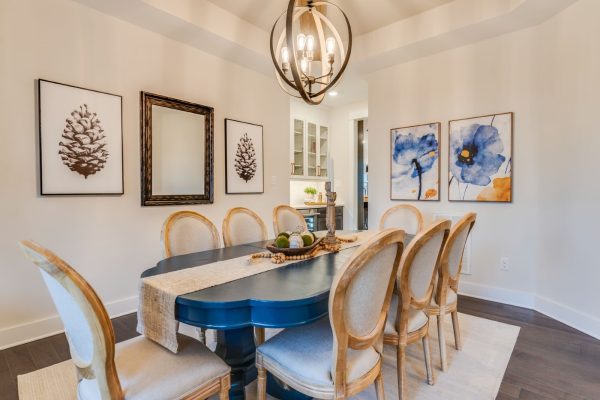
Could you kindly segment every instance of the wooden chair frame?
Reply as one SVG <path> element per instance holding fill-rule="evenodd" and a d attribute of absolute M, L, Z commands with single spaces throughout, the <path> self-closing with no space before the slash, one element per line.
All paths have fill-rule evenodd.
<path fill-rule="evenodd" d="M 227 213 L 223 221 L 222 230 L 224 245 L 228 247 L 233 245 L 232 233 L 230 228 L 230 224 L 231 218 L 237 214 L 245 214 L 249 216 L 254 219 L 257 224 L 260 228 L 261 234 L 260 240 L 264 241 L 268 239 L 267 227 L 264 222 L 257 213 L 247 208 L 241 207 L 236 207 L 230 209 Z"/>
<path fill-rule="evenodd" d="M 173 256 L 171 246 L 170 234 L 173 227 L 176 222 L 184 218 L 192 218 L 204 224 L 209 230 L 211 234 L 211 240 L 215 249 L 220 247 L 220 237 L 216 226 L 208 218 L 197 212 L 189 210 L 175 212 L 168 216 L 163 225 L 161 232 L 161 242 L 163 249 L 163 253 L 165 258 Z"/>
<path fill-rule="evenodd" d="M 400 204 L 402 205 L 397 205 L 390 208 L 386 210 L 380 219 L 379 229 L 384 229 L 385 224 L 385 220 L 391 215 L 395 213 L 400 210 L 407 210 L 415 215 L 416 219 L 417 219 L 418 233 L 422 231 L 424 222 L 423 214 L 421 212 L 417 207 L 407 204 Z"/>
<path fill-rule="evenodd" d="M 277 205 L 273 210 L 273 224 L 274 234 L 276 235 L 280 233 L 279 226 L 279 212 L 282 210 L 286 210 L 292 213 L 297 215 L 300 220 L 303 227 L 303 231 L 309 230 L 308 229 L 306 222 L 303 215 L 299 211 L 292 207 L 288 205 Z"/>
<path fill-rule="evenodd" d="M 380 232 L 364 244 L 362 249 L 355 252 L 345 265 L 343 274 L 333 286 L 329 299 L 329 316 L 333 332 L 337 342 L 337 352 L 335 353 L 333 379 L 335 387 L 335 399 L 344 399 L 362 391 L 371 384 L 375 383 L 377 398 L 383 400 L 384 396 L 382 369 L 383 356 L 382 339 L 395 280 L 404 248 L 404 231 L 392 228 Z M 390 279 L 381 311 L 374 329 L 368 334 L 364 336 L 354 336 L 347 329 L 344 314 L 344 309 L 347 291 L 353 279 L 362 268 L 380 251 L 387 246 L 395 243 L 398 245 Z M 351 383 L 347 383 L 347 349 L 363 350 L 373 346 L 380 353 L 380 358 L 375 367 L 359 379 Z M 266 396 L 266 369 L 259 355 L 256 362 L 258 370 L 258 400 L 264 400 Z M 294 383 L 285 381 L 286 384 L 300 390 Z M 320 393 L 307 393 L 307 395 L 315 397 Z M 280 379 L 285 380 L 282 376 L 276 376 Z"/>
<path fill-rule="evenodd" d="M 447 371 L 447 364 L 446 347 L 444 325 L 444 318 L 446 314 L 450 313 L 452 317 L 455 344 L 456 350 L 461 350 L 462 346 L 459 326 L 457 306 L 458 300 L 452 304 L 446 304 L 448 290 L 449 288 L 458 293 L 458 288 L 462 266 L 462 261 L 464 253 L 464 245 L 461 251 L 461 255 L 457 271 L 455 276 L 451 276 L 450 271 L 449 259 L 450 253 L 460 233 L 466 229 L 468 230 L 465 245 L 476 221 L 476 214 L 471 212 L 466 214 L 452 227 L 442 255 L 442 260 L 439 271 L 436 291 L 435 296 L 436 304 L 430 304 L 427 310 L 428 316 L 437 316 L 439 346 L 440 350 L 441 367 L 443 371 Z"/>
<path fill-rule="evenodd" d="M 71 351 L 72 359 L 77 369 L 78 383 L 83 379 L 96 379 L 99 383 L 100 394 L 102 400 L 123 400 L 124 396 L 114 360 L 115 354 L 115 338 L 112 324 L 107 312 L 100 299 L 94 290 L 84 278 L 63 260 L 50 251 L 30 241 L 20 241 L 20 246 L 26 257 L 53 278 L 74 298 L 92 329 L 93 351 L 92 360 L 88 363 L 78 358 L 76 353 Z M 225 400 L 229 398 L 230 379 L 229 372 L 227 374 L 208 382 L 200 387 L 194 392 L 185 397 L 186 400 L 204 399 L 219 393 L 220 400 Z"/>
<path fill-rule="evenodd" d="M 401 264 L 401 269 L 396 284 L 398 291 L 398 304 L 395 329 L 398 334 L 384 334 L 384 344 L 397 346 L 398 395 L 401 400 L 406 398 L 407 383 L 406 378 L 406 346 L 422 339 L 427 375 L 427 380 L 430 385 L 434 385 L 434 378 L 431 363 L 431 356 L 428 332 L 429 328 L 429 321 L 421 328 L 413 332 L 408 332 L 409 313 L 411 308 L 425 311 L 431 302 L 435 284 L 435 278 L 441 263 L 443 250 L 452 224 L 449 220 L 443 220 L 435 223 L 420 233 L 411 241 L 404 254 Z M 427 291 L 422 298 L 416 299 L 410 287 L 409 277 L 412 271 L 412 265 L 416 256 L 425 244 L 440 231 L 445 231 L 442 241 Z"/>

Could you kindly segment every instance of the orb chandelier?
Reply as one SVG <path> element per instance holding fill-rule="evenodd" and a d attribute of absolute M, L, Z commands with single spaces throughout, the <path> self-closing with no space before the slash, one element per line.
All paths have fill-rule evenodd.
<path fill-rule="evenodd" d="M 327 92 L 337 84 L 345 70 L 350 57 L 352 45 L 352 33 L 349 21 L 345 13 L 335 4 L 325 1 L 299 0 L 290 0 L 286 11 L 280 15 L 274 24 L 270 36 L 270 49 L 272 60 L 275 66 L 277 79 L 283 90 L 292 96 L 301 98 L 308 104 L 317 105 L 322 102 Z M 346 25 L 348 45 L 346 50 L 341 35 L 327 16 L 328 10 L 332 10 L 341 16 Z M 275 41 L 275 32 L 285 15 L 285 25 Z"/>

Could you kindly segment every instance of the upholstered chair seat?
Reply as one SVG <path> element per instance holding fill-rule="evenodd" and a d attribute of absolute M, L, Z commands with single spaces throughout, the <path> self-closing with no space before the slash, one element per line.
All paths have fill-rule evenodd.
<path fill-rule="evenodd" d="M 148 400 L 181 399 L 196 391 L 199 382 L 205 382 L 217 379 L 229 372 L 229 367 L 216 355 L 200 342 L 187 336 L 178 335 L 179 350 L 176 355 L 161 346 L 141 336 L 116 344 L 115 362 L 118 376 L 125 400 Z M 96 381 L 83 379 L 78 386 L 78 400 L 95 400 L 101 398 Z"/>
<path fill-rule="evenodd" d="M 309 393 L 316 398 L 329 399 L 335 397 L 335 387 L 331 372 L 332 368 L 333 335 L 328 317 L 315 323 L 295 328 L 287 329 L 271 339 L 258 348 L 257 355 L 262 358 L 263 365 L 278 376 L 283 376 L 302 388 L 302 393 Z M 347 355 L 347 381 L 349 386 L 377 366 L 380 358 L 379 354 L 372 346 L 364 350 L 357 350 L 349 349 Z"/>
<path fill-rule="evenodd" d="M 274 208 L 273 213 L 273 224 L 274 234 L 276 235 L 282 232 L 289 231 L 306 231 L 308 228 L 303 215 L 296 209 L 287 205 L 279 205 Z"/>
<path fill-rule="evenodd" d="M 411 308 L 409 311 L 407 332 L 409 333 L 417 331 L 427 324 L 429 317 L 424 311 Z M 387 319 L 384 333 L 387 335 L 398 334 L 396 328 L 397 324 L 396 317 L 397 319 L 398 297 L 394 295 L 391 301 L 390 311 L 388 313 L 388 319 Z"/>
<path fill-rule="evenodd" d="M 448 288 L 446 300 L 446 306 L 454 305 L 458 300 L 458 296 L 454 289 Z M 431 305 L 434 306 L 438 306 L 435 296 L 432 297 Z"/>

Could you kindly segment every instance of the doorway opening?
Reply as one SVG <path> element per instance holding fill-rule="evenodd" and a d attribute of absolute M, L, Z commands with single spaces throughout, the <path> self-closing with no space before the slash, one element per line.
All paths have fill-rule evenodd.
<path fill-rule="evenodd" d="M 369 228 L 368 217 L 368 119 L 361 119 L 357 121 L 357 136 L 356 134 L 357 141 L 356 145 L 357 153 L 357 174 L 356 178 L 357 208 L 357 229 L 361 230 L 365 230 Z"/>

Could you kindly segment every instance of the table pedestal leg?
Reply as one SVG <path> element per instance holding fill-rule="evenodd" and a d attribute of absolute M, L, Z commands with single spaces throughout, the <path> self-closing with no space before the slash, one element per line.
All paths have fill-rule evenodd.
<path fill-rule="evenodd" d="M 244 400 L 245 396 L 244 390 L 245 386 L 257 378 L 257 371 L 255 365 L 255 353 L 256 349 L 254 341 L 254 337 L 253 326 L 243 328 L 227 330 L 219 330 L 217 333 L 217 346 L 215 352 L 218 355 L 231 367 L 231 379 L 230 400 Z"/>

